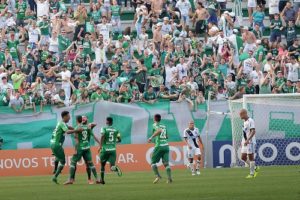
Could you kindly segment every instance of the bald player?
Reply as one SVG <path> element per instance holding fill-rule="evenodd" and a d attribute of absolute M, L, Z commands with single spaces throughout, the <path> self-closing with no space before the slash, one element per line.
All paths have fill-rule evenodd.
<path fill-rule="evenodd" d="M 199 129 L 195 127 L 194 122 L 195 121 L 190 121 L 189 124 L 188 128 L 185 129 L 183 133 L 183 136 L 188 148 L 187 150 L 189 163 L 188 167 L 191 169 L 192 175 L 193 177 L 195 174 L 195 166 L 193 160 L 195 156 L 196 158 L 196 174 L 199 175 L 200 175 L 200 168 L 201 156 L 201 152 L 200 147 L 203 147 L 203 144 L 200 136 Z"/>
<path fill-rule="evenodd" d="M 246 109 L 242 109 L 240 112 L 240 118 L 244 121 L 243 128 L 243 137 L 241 145 L 242 145 L 241 150 L 241 158 L 244 162 L 250 166 L 250 174 L 245 178 L 255 178 L 257 175 L 257 170 L 255 166 L 254 156 L 255 152 L 256 140 L 255 135 L 256 133 L 255 128 L 255 124 L 253 119 L 249 117 Z"/>

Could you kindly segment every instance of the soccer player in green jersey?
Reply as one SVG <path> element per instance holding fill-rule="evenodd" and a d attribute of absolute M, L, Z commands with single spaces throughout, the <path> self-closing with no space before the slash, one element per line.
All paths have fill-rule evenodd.
<path fill-rule="evenodd" d="M 154 184 L 158 183 L 161 178 L 160 174 L 159 173 L 158 168 L 156 164 L 162 159 L 163 164 L 165 167 L 167 174 L 168 178 L 167 183 L 172 183 L 171 170 L 170 166 L 169 165 L 169 147 L 168 142 L 167 127 L 164 125 L 160 123 L 161 119 L 161 115 L 157 113 L 154 117 L 153 132 L 152 136 L 148 139 L 149 144 L 151 142 L 154 137 L 155 139 L 155 146 L 151 159 L 151 166 L 156 176 L 155 180 L 153 182 Z"/>
<path fill-rule="evenodd" d="M 57 179 L 58 175 L 60 174 L 63 169 L 66 162 L 65 159 L 65 155 L 63 147 L 62 148 L 65 138 L 65 134 L 70 134 L 83 131 L 80 129 L 75 130 L 71 127 L 67 125 L 70 119 L 70 115 L 68 111 L 64 111 L 61 113 L 62 121 L 58 122 L 54 131 L 53 132 L 50 142 L 51 149 L 54 156 L 55 156 L 55 160 L 59 162 L 55 173 L 52 179 L 52 181 L 58 184 Z"/>
<path fill-rule="evenodd" d="M 121 141 L 121 139 L 120 132 L 112 126 L 113 124 L 113 120 L 111 117 L 107 117 L 106 120 L 106 127 L 102 127 L 101 130 L 101 136 L 99 150 L 100 154 L 101 166 L 101 177 L 100 182 L 101 184 L 105 184 L 104 178 L 105 168 L 106 162 L 109 162 L 111 167 L 111 171 L 117 172 L 118 176 L 122 176 L 122 172 L 120 168 L 116 165 L 115 166 L 116 158 L 116 143 L 122 142 Z"/>
<path fill-rule="evenodd" d="M 96 169 L 93 163 L 92 159 L 92 155 L 90 149 L 90 141 L 91 135 L 93 135 L 95 140 L 100 144 L 100 142 L 94 135 L 92 131 L 92 128 L 96 125 L 94 124 L 87 124 L 87 120 L 85 116 L 84 120 L 84 124 L 83 122 L 83 118 L 82 116 L 78 116 L 76 117 L 77 125 L 76 130 L 80 129 L 79 128 L 83 129 L 82 132 L 78 133 L 75 134 L 76 145 L 75 146 L 76 154 L 74 154 L 71 160 L 70 171 L 70 176 L 68 181 L 64 183 L 65 185 L 72 184 L 74 183 L 76 168 L 77 162 L 83 157 L 86 164 L 89 169 L 90 171 L 86 171 L 88 172 L 88 176 L 91 170 L 93 174 L 97 183 L 99 183 Z M 89 184 L 93 184 L 94 182 L 89 178 Z"/>

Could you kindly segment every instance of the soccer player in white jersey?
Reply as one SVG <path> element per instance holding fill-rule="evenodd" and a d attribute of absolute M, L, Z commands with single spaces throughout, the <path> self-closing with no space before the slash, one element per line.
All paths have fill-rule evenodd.
<path fill-rule="evenodd" d="M 183 136 L 188 147 L 187 151 L 188 155 L 189 165 L 188 165 L 191 170 L 193 177 L 195 174 L 195 166 L 193 160 L 195 156 L 197 157 L 196 162 L 196 174 L 199 175 L 200 175 L 200 168 L 201 154 L 200 147 L 203 147 L 203 145 L 199 132 L 198 128 L 195 127 L 194 122 L 195 121 L 191 121 L 190 123 L 189 121 L 189 127 L 184 130 Z"/>
<path fill-rule="evenodd" d="M 242 109 L 240 112 L 240 117 L 243 121 L 244 119 L 243 130 L 243 137 L 241 145 L 242 145 L 241 150 L 241 158 L 249 167 L 250 165 L 250 174 L 245 178 L 255 178 L 257 175 L 254 158 L 256 141 L 255 134 L 256 133 L 255 128 L 255 124 L 253 119 L 249 117 L 246 109 Z M 249 158 L 249 162 L 248 160 Z"/>

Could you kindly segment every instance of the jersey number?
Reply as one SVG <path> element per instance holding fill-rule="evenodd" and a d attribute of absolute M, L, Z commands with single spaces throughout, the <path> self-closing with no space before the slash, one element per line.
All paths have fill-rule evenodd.
<path fill-rule="evenodd" d="M 109 142 L 113 142 L 114 140 L 114 132 L 110 132 L 109 135 Z"/>
<path fill-rule="evenodd" d="M 161 140 L 162 139 L 166 139 L 167 138 L 166 129 L 162 129 L 162 131 L 160 135 Z"/>
<path fill-rule="evenodd" d="M 87 131 L 82 131 L 82 140 L 86 140 L 87 138 Z"/>

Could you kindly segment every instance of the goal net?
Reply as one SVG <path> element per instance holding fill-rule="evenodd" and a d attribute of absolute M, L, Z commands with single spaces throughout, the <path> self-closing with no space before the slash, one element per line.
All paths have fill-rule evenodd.
<path fill-rule="evenodd" d="M 258 165 L 300 165 L 300 94 L 267 94 L 265 95 L 246 95 L 240 100 L 229 101 L 229 107 L 231 115 L 232 135 L 232 143 L 234 151 L 231 160 L 232 166 L 243 166 L 244 164 L 240 159 L 240 152 L 241 146 L 243 121 L 239 118 L 239 111 L 243 108 L 247 109 L 249 116 L 254 119 L 256 131 L 256 140 L 257 140 L 255 160 Z"/>

